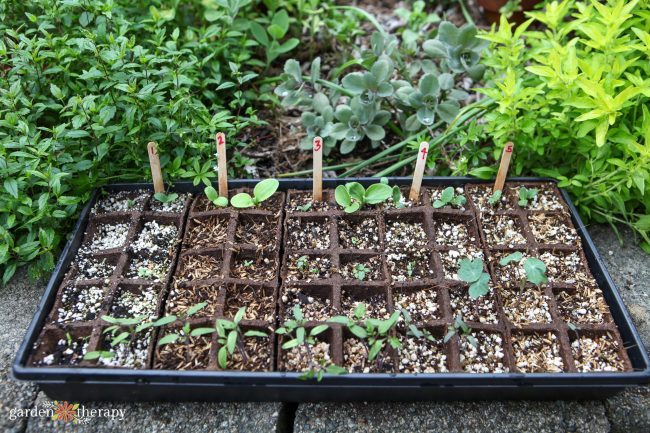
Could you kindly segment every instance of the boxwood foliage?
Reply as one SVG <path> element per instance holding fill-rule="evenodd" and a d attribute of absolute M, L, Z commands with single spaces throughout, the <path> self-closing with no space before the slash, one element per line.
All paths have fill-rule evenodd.
<path fill-rule="evenodd" d="M 192 178 L 195 184 L 208 182 L 215 174 L 210 159 L 214 151 L 213 136 L 216 129 L 227 129 L 233 137 L 242 128 L 259 122 L 248 103 L 253 97 L 259 102 L 269 93 L 250 90 L 274 56 L 291 48 L 291 29 L 286 14 L 256 5 L 251 0 L 157 1 L 116 0 L 26 0 L 0 3 L 0 198 L 0 276 L 5 284 L 19 266 L 30 264 L 30 275 L 34 277 L 51 270 L 64 235 L 92 188 L 102 183 L 122 180 L 140 180 L 148 176 L 146 142 L 158 141 L 164 173 L 169 179 Z M 253 22 L 268 28 L 281 27 L 282 32 L 270 33 L 281 48 L 270 53 L 250 34 Z"/>

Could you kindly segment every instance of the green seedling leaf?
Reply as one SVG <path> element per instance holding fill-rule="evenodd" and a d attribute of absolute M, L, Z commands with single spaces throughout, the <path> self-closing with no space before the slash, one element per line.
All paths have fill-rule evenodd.
<path fill-rule="evenodd" d="M 350 195 L 347 189 L 344 185 L 339 185 L 335 190 L 335 199 L 338 204 L 344 208 L 348 208 L 352 203 Z"/>
<path fill-rule="evenodd" d="M 228 204 L 228 198 L 219 196 L 217 192 L 213 186 L 209 186 L 204 189 L 205 196 L 216 206 L 219 207 L 226 207 Z"/>
<path fill-rule="evenodd" d="M 231 206 L 238 208 L 249 208 L 255 206 L 253 199 L 248 193 L 239 193 L 231 198 Z"/>
<path fill-rule="evenodd" d="M 235 315 L 234 320 L 235 323 L 239 323 L 244 317 L 246 311 L 246 307 L 241 307 L 237 312 Z"/>
<path fill-rule="evenodd" d="M 450 202 L 454 196 L 454 188 L 452 187 L 448 187 L 443 190 L 443 191 L 440 198 L 441 201 L 446 204 Z"/>
<path fill-rule="evenodd" d="M 372 204 L 377 204 L 385 201 L 392 196 L 393 191 L 391 187 L 387 185 L 380 183 L 370 185 L 365 192 L 364 199 L 365 203 Z"/>
<path fill-rule="evenodd" d="M 252 330 L 248 330 L 250 331 L 246 331 L 244 334 L 245 337 L 256 337 L 263 338 L 268 337 L 267 333 L 263 332 L 264 331 Z"/>
<path fill-rule="evenodd" d="M 368 356 L 368 360 L 371 361 L 375 359 L 381 350 L 383 346 L 383 340 L 376 340 L 372 345 L 369 351 Z"/>
<path fill-rule="evenodd" d="M 123 332 L 121 333 L 110 342 L 111 346 L 115 346 L 127 339 L 129 337 L 129 333 L 127 332 Z"/>
<path fill-rule="evenodd" d="M 224 370 L 227 366 L 227 362 L 228 352 L 226 347 L 222 346 L 219 350 L 218 355 L 218 360 L 219 366 Z"/>
<path fill-rule="evenodd" d="M 216 331 L 216 328 L 207 327 L 203 327 L 201 328 L 196 328 L 191 331 L 190 336 L 199 336 L 212 333 Z"/>
<path fill-rule="evenodd" d="M 327 325 L 318 325 L 311 330 L 309 334 L 311 336 L 315 336 L 320 334 L 328 329 L 330 327 Z"/>
<path fill-rule="evenodd" d="M 160 339 L 158 341 L 157 345 L 159 346 L 167 344 L 174 343 L 179 337 L 179 335 L 175 334 L 168 334 L 166 335 Z"/>
<path fill-rule="evenodd" d="M 356 201 L 349 206 L 344 209 L 345 212 L 348 213 L 353 213 L 359 210 L 360 208 L 360 203 Z"/>
<path fill-rule="evenodd" d="M 298 346 L 300 344 L 301 344 L 299 340 L 295 339 L 293 339 L 291 340 L 286 342 L 282 345 L 282 349 L 287 350 L 291 349 Z"/>
<path fill-rule="evenodd" d="M 366 304 L 362 302 L 361 302 L 355 307 L 354 314 L 355 318 L 360 319 L 361 319 L 365 316 L 366 312 Z"/>
<path fill-rule="evenodd" d="M 348 191 L 351 198 L 363 204 L 366 192 L 364 187 L 360 183 L 356 182 L 352 182 L 345 185 Z"/>
<path fill-rule="evenodd" d="M 256 205 L 266 200 L 272 196 L 277 190 L 279 186 L 279 182 L 275 179 L 266 179 L 256 184 L 254 188 L 254 201 Z"/>
<path fill-rule="evenodd" d="M 546 266 L 542 260 L 535 258 L 529 258 L 524 261 L 523 266 L 527 276 L 528 281 L 536 285 L 539 285 L 548 281 L 548 279 L 545 274 L 546 270 Z"/>
<path fill-rule="evenodd" d="M 166 316 L 157 320 L 153 322 L 153 326 L 158 327 L 166 325 L 173 322 L 177 320 L 177 317 L 173 315 L 169 315 L 171 316 Z"/>
<path fill-rule="evenodd" d="M 167 203 L 175 201 L 178 197 L 178 193 L 171 193 L 167 194 L 163 193 L 155 193 L 154 196 L 155 199 L 163 203 Z"/>
<path fill-rule="evenodd" d="M 463 281 L 468 283 L 472 283 L 478 281 L 481 276 L 483 272 L 483 264 L 482 260 L 478 258 L 471 260 L 467 258 L 459 260 L 460 267 L 458 273 L 458 277 Z"/>
<path fill-rule="evenodd" d="M 493 206 L 497 204 L 501 199 L 502 195 L 502 190 L 498 190 L 494 192 L 493 193 L 489 198 L 488 201 L 489 204 Z"/>
<path fill-rule="evenodd" d="M 488 293 L 490 289 L 489 286 L 489 274 L 485 273 L 482 273 L 477 281 L 470 285 L 469 290 L 469 294 L 470 298 L 474 299 L 478 299 L 479 297 L 483 296 Z"/>
<path fill-rule="evenodd" d="M 226 346 L 229 353 L 233 354 L 236 347 L 236 346 L 238 334 L 236 330 L 234 330 L 229 332 L 227 339 L 227 346 Z"/>
<path fill-rule="evenodd" d="M 517 251 L 517 252 L 512 253 L 502 258 L 499 262 L 500 266 L 505 266 L 512 262 L 519 262 L 523 257 L 523 256 L 522 252 Z"/>
<path fill-rule="evenodd" d="M 203 303 L 196 304 L 192 306 L 188 309 L 186 314 L 188 317 L 193 315 L 195 314 L 202 309 L 207 306 L 207 302 L 201 302 Z"/>

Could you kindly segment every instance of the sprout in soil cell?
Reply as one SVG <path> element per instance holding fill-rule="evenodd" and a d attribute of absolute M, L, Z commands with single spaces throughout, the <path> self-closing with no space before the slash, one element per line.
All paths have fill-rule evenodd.
<path fill-rule="evenodd" d="M 405 207 L 404 202 L 404 198 L 398 185 L 392 187 L 391 199 L 395 208 L 400 209 Z M 383 177 L 380 179 L 380 183 L 387 185 L 389 182 L 387 177 Z"/>
<path fill-rule="evenodd" d="M 501 199 L 502 195 L 502 190 L 497 190 L 492 193 L 492 194 L 488 199 L 488 203 L 493 206 L 497 205 Z"/>
<path fill-rule="evenodd" d="M 279 186 L 279 182 L 275 179 L 266 179 L 256 184 L 253 191 L 253 197 L 247 193 L 240 193 L 231 198 L 231 205 L 238 208 L 246 208 L 258 206 L 264 201 L 271 197 L 275 193 Z"/>
<path fill-rule="evenodd" d="M 160 202 L 163 203 L 170 203 L 174 201 L 178 198 L 178 194 L 176 193 L 167 193 L 169 194 L 159 192 L 154 194 L 154 198 Z"/>
<path fill-rule="evenodd" d="M 276 333 L 283 336 L 283 343 L 281 347 L 285 351 L 302 345 L 306 350 L 308 358 L 309 369 L 300 376 L 300 379 L 307 379 L 316 378 L 320 383 L 325 373 L 332 374 L 345 374 L 347 371 L 341 367 L 334 364 L 325 365 L 314 360 L 312 347 L 317 344 L 316 336 L 322 333 L 328 329 L 330 325 L 319 325 L 314 327 L 309 330 L 305 328 L 306 321 L 299 305 L 295 305 L 292 310 L 294 318 L 289 320 L 285 321 L 282 327 L 276 329 Z"/>
<path fill-rule="evenodd" d="M 529 189 L 525 187 L 521 187 L 519 190 L 519 199 L 518 203 L 521 207 L 525 207 L 527 206 L 529 201 L 533 200 L 537 197 L 538 191 L 538 189 L 534 188 Z"/>
<path fill-rule="evenodd" d="M 433 203 L 433 208 L 440 208 L 445 206 L 450 205 L 454 207 L 462 207 L 466 202 L 466 197 L 461 194 L 455 194 L 455 191 L 453 187 L 446 187 L 442 192 L 440 198 L 435 200 Z"/>
<path fill-rule="evenodd" d="M 415 267 L 416 262 L 412 261 L 409 261 L 407 264 L 407 274 L 409 278 L 412 278 L 414 273 Z"/>
<path fill-rule="evenodd" d="M 311 210 L 313 203 L 314 202 L 309 202 L 301 206 L 298 206 L 297 209 L 302 212 L 307 212 Z"/>
<path fill-rule="evenodd" d="M 390 186 L 383 183 L 379 183 L 371 185 L 366 189 L 359 182 L 352 182 L 344 185 L 339 185 L 335 191 L 335 198 L 337 203 L 344 208 L 345 212 L 349 213 L 353 213 L 367 205 L 372 205 L 381 203 L 385 201 L 393 195 L 393 190 Z"/>
<path fill-rule="evenodd" d="M 433 342 L 437 339 L 426 329 L 419 329 L 414 323 L 409 312 L 405 309 L 400 309 L 400 312 L 404 320 L 407 330 L 407 334 L 419 339 L 423 338 Z"/>
<path fill-rule="evenodd" d="M 207 305 L 206 301 L 201 303 L 197 304 L 190 307 L 184 312 L 178 316 L 171 315 L 161 318 L 154 322 L 154 326 L 163 326 L 178 320 L 182 320 L 185 322 L 182 329 L 186 340 L 190 336 L 194 336 L 190 328 L 190 324 L 187 319 L 197 313 Z M 176 342 L 181 335 L 174 333 L 169 333 L 158 340 L 158 346 Z"/>
<path fill-rule="evenodd" d="M 523 267 L 527 277 L 520 282 L 520 286 L 522 290 L 525 283 L 526 279 L 533 284 L 539 285 L 548 281 L 546 274 L 546 266 L 543 261 L 537 258 L 528 258 L 523 262 Z M 500 266 L 505 266 L 512 262 L 521 262 L 524 253 L 517 251 L 502 258 L 499 262 Z"/>
<path fill-rule="evenodd" d="M 477 349 L 477 342 L 473 335 L 471 335 L 471 329 L 462 319 L 460 314 L 455 317 L 453 324 L 448 327 L 448 330 L 443 340 L 446 343 L 456 334 L 467 339 L 468 343 Z"/>
<path fill-rule="evenodd" d="M 470 284 L 469 293 L 470 298 L 476 299 L 488 293 L 490 289 L 489 284 L 489 275 L 484 270 L 483 261 L 479 258 L 471 260 L 468 258 L 460 260 L 458 274 L 459 279 L 469 284 Z"/>
<path fill-rule="evenodd" d="M 228 200 L 226 197 L 220 196 L 213 186 L 209 186 L 204 189 L 204 192 L 209 201 L 210 201 L 217 207 L 226 207 L 228 204 Z"/>
<path fill-rule="evenodd" d="M 363 264 L 359 263 L 359 264 L 355 265 L 352 271 L 353 274 L 355 278 L 361 281 L 363 281 L 368 273 L 371 272 L 369 268 Z"/>
<path fill-rule="evenodd" d="M 386 320 L 375 319 L 369 318 L 362 322 L 363 327 L 358 323 L 362 320 L 366 313 L 366 305 L 360 302 L 354 310 L 353 318 L 349 318 L 345 316 L 336 316 L 329 319 L 328 322 L 338 323 L 347 327 L 351 333 L 357 337 L 362 342 L 366 348 L 368 361 L 374 361 L 380 371 L 383 370 L 383 364 L 391 358 L 388 352 L 388 346 L 397 349 L 401 347 L 401 343 L 397 337 L 390 334 L 395 327 L 400 317 L 400 312 L 396 311 Z"/>

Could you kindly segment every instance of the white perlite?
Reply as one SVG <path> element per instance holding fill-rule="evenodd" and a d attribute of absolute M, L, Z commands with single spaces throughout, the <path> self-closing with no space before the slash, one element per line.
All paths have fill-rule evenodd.
<path fill-rule="evenodd" d="M 173 224 L 160 224 L 154 220 L 154 221 L 146 221 L 136 240 L 132 243 L 131 248 L 133 252 L 138 253 L 142 252 L 152 254 L 167 252 L 172 242 L 178 236 L 178 228 Z M 155 242 L 158 238 L 164 240 L 163 245 L 159 245 Z"/>
<path fill-rule="evenodd" d="M 121 247 L 125 242 L 129 231 L 130 223 L 117 223 L 115 224 L 103 224 L 99 226 L 90 245 L 90 250 L 94 252 L 102 250 L 117 248 Z"/>
<path fill-rule="evenodd" d="M 90 320 L 95 319 L 98 312 L 100 311 L 105 294 L 104 288 L 94 286 L 88 287 L 76 287 L 70 286 L 65 288 L 61 296 L 61 302 L 62 306 L 57 310 L 58 314 L 57 323 L 63 323 Z"/>

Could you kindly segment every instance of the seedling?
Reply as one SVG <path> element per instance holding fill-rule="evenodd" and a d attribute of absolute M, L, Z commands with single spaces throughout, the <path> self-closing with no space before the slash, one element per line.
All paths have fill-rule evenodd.
<path fill-rule="evenodd" d="M 308 256 L 304 255 L 299 257 L 296 261 L 296 267 L 301 271 L 305 271 L 307 268 L 309 264 L 309 260 Z"/>
<path fill-rule="evenodd" d="M 356 279 L 357 279 L 361 281 L 365 280 L 366 274 L 370 272 L 369 268 L 363 264 L 359 263 L 359 264 L 355 265 L 352 272 Z"/>
<path fill-rule="evenodd" d="M 401 343 L 398 338 L 392 335 L 392 331 L 395 327 L 400 317 L 400 312 L 396 311 L 391 315 L 389 319 L 383 320 L 369 318 L 362 322 L 363 327 L 359 323 L 365 316 L 367 306 L 363 303 L 359 303 L 354 311 L 352 319 L 345 316 L 336 316 L 329 319 L 328 322 L 338 323 L 347 327 L 351 333 L 357 337 L 362 342 L 366 348 L 368 361 L 375 361 L 379 369 L 381 370 L 385 360 L 390 356 L 387 352 L 388 345 L 396 350 L 401 347 Z"/>
<path fill-rule="evenodd" d="M 484 267 L 483 262 L 480 258 L 472 259 L 466 258 L 460 260 L 458 274 L 459 279 L 470 284 L 469 293 L 470 298 L 477 299 L 490 291 L 489 282 L 489 274 L 483 271 Z"/>
<path fill-rule="evenodd" d="M 160 192 L 154 194 L 154 198 L 160 202 L 163 203 L 169 203 L 174 201 L 178 198 L 178 194 L 176 193 L 171 193 L 167 194 Z"/>
<path fill-rule="evenodd" d="M 299 305 L 295 305 L 292 310 L 293 314 L 293 319 L 285 321 L 282 327 L 275 330 L 276 334 L 283 335 L 283 339 L 282 350 L 288 350 L 302 345 L 305 349 L 308 359 L 309 369 L 300 376 L 300 379 L 310 379 L 315 377 L 319 382 L 322 380 L 324 373 L 333 374 L 345 374 L 346 370 L 333 364 L 328 365 L 324 365 L 324 362 L 317 362 L 313 357 L 313 352 L 312 348 L 317 342 L 315 337 L 328 329 L 330 325 L 319 325 L 308 330 L 305 327 L 306 322 L 301 309 Z"/>
<path fill-rule="evenodd" d="M 450 205 L 454 207 L 462 207 L 466 202 L 466 197 L 461 194 L 455 194 L 455 191 L 453 187 L 446 187 L 442 192 L 440 198 L 435 200 L 433 204 L 433 208 L 440 208 L 445 206 Z"/>
<path fill-rule="evenodd" d="M 178 316 L 172 315 L 166 316 L 154 322 L 154 326 L 163 326 L 178 320 L 185 321 L 182 329 L 186 342 L 188 341 L 190 336 L 197 335 L 192 333 L 190 326 L 190 324 L 187 319 L 197 313 L 207 305 L 207 302 L 203 302 L 192 306 Z M 181 335 L 174 333 L 169 333 L 157 341 L 159 346 L 176 342 Z"/>
<path fill-rule="evenodd" d="M 127 207 L 128 209 L 132 209 L 133 208 L 135 204 L 135 200 L 131 199 L 127 199 Z"/>
<path fill-rule="evenodd" d="M 144 279 L 149 278 L 155 275 L 153 270 L 150 269 L 146 267 L 139 267 L 138 270 L 138 275 L 139 277 Z"/>
<path fill-rule="evenodd" d="M 529 189 L 525 187 L 522 186 L 519 190 L 519 200 L 518 204 L 522 207 L 526 207 L 528 204 L 529 200 L 534 200 L 537 196 L 538 192 L 538 188 L 533 188 Z"/>
<path fill-rule="evenodd" d="M 296 207 L 300 211 L 305 212 L 309 211 L 312 207 L 313 202 L 309 202 L 304 205 Z"/>
<path fill-rule="evenodd" d="M 265 332 L 256 330 L 249 330 L 244 332 L 240 327 L 239 324 L 245 315 L 246 307 L 241 307 L 236 314 L 233 321 L 222 319 L 216 319 L 216 330 L 218 338 L 218 342 L 221 346 L 217 355 L 218 364 L 223 369 L 227 368 L 228 358 L 234 354 L 237 348 L 242 358 L 244 364 L 248 364 L 248 355 L 243 341 L 245 337 L 249 337 L 264 338 L 269 336 Z M 208 333 L 210 328 L 206 328 L 202 333 Z M 195 332 L 202 328 L 197 328 L 191 332 Z"/>
<path fill-rule="evenodd" d="M 243 265 L 245 267 L 252 267 L 254 262 L 253 260 L 244 260 Z"/>
<path fill-rule="evenodd" d="M 405 207 L 403 198 L 400 187 L 396 185 L 392 187 L 391 199 L 395 208 L 400 209 Z M 388 185 L 388 178 L 384 177 L 380 178 L 380 183 Z"/>
<path fill-rule="evenodd" d="M 266 179 L 256 184 L 253 191 L 253 197 L 247 193 L 240 193 L 231 198 L 231 205 L 238 208 L 246 208 L 258 206 L 264 201 L 271 197 L 275 193 L 279 186 L 279 182 L 275 179 Z"/>
<path fill-rule="evenodd" d="M 351 237 L 351 239 L 350 240 L 353 245 L 356 246 L 360 243 L 360 240 L 356 237 Z"/>
<path fill-rule="evenodd" d="M 488 199 L 488 203 L 493 206 L 495 206 L 500 202 L 502 195 L 502 190 L 495 190 Z"/>
<path fill-rule="evenodd" d="M 477 341 L 473 335 L 471 335 L 471 329 L 462 319 L 461 315 L 459 313 L 455 318 L 453 324 L 448 327 L 448 330 L 443 340 L 446 344 L 453 336 L 457 334 L 461 337 L 466 338 L 469 344 L 471 344 L 474 348 L 478 347 Z"/>
<path fill-rule="evenodd" d="M 412 278 L 414 273 L 416 263 L 413 261 L 409 261 L 407 264 L 407 274 L 409 278 Z"/>
<path fill-rule="evenodd" d="M 366 190 L 359 182 L 352 182 L 345 185 L 339 185 L 335 191 L 335 198 L 337 203 L 344 208 L 345 212 L 352 213 L 357 211 L 367 205 L 372 205 L 381 203 L 385 201 L 393 195 L 393 189 L 389 186 L 381 182 L 376 184 L 370 185 Z"/>
<path fill-rule="evenodd" d="M 228 200 L 226 197 L 220 196 L 213 186 L 209 186 L 204 189 L 205 196 L 217 207 L 226 207 L 228 204 Z"/>
<path fill-rule="evenodd" d="M 546 268 L 544 262 L 539 259 L 530 257 L 523 262 L 523 267 L 527 278 L 522 280 L 520 286 L 522 290 L 526 280 L 536 285 L 539 285 L 548 281 L 546 274 L 545 276 Z M 520 262 L 523 257 L 523 253 L 517 251 L 506 256 L 499 261 L 500 266 L 506 266 L 512 262 Z"/>
<path fill-rule="evenodd" d="M 407 334 L 415 337 L 419 339 L 424 338 L 435 343 L 436 339 L 427 329 L 419 329 L 413 322 L 409 312 L 405 309 L 401 309 L 400 311 L 405 323 L 407 330 Z"/>

